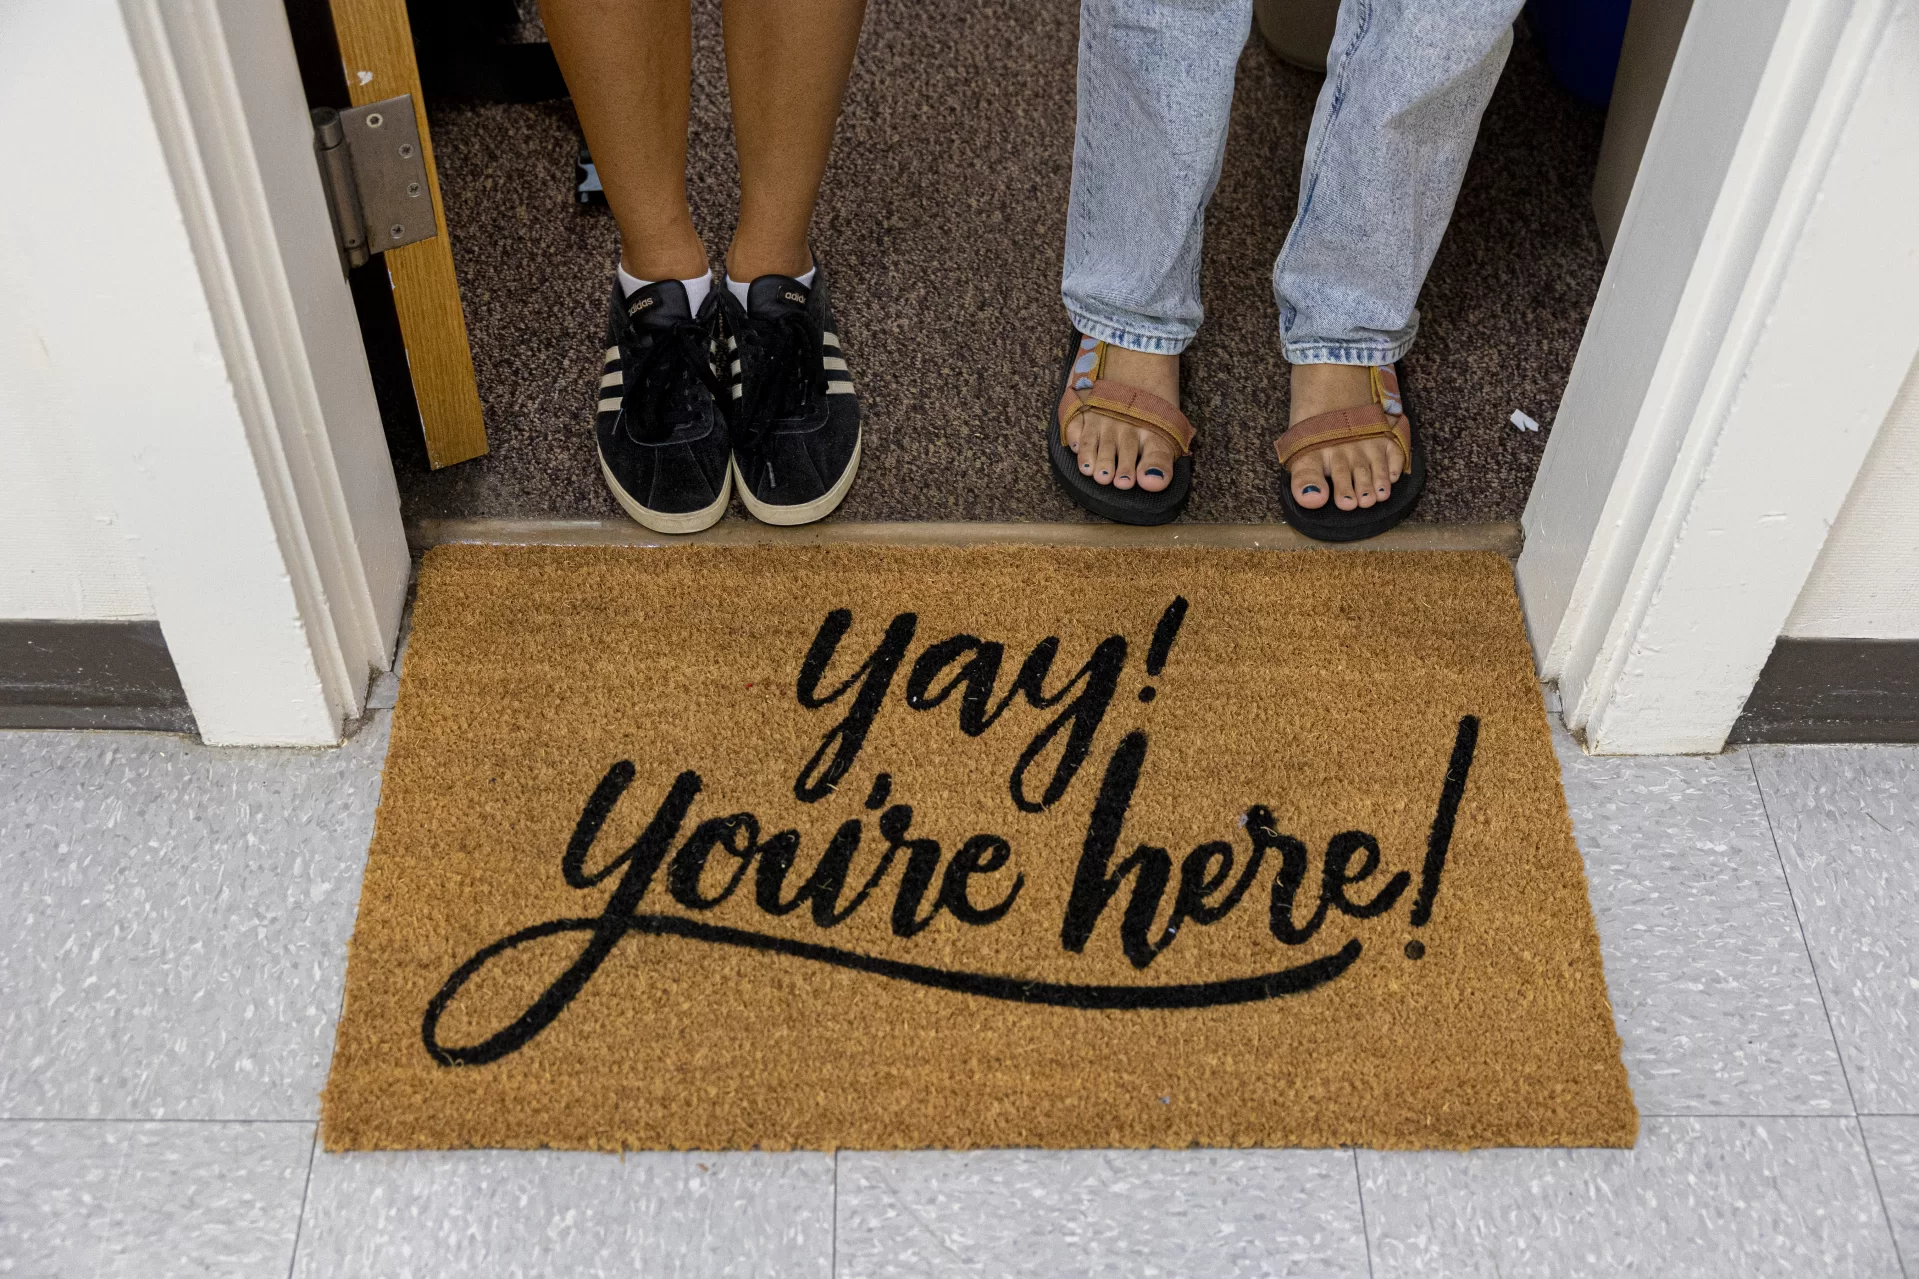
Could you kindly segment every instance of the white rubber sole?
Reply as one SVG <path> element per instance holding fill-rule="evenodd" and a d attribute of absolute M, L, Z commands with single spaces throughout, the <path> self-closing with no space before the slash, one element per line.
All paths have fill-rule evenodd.
<path fill-rule="evenodd" d="M 741 500 L 753 517 L 766 524 L 781 526 L 797 526 L 817 521 L 832 513 L 843 501 L 854 482 L 860 461 L 864 430 L 856 441 L 855 449 L 843 474 L 827 493 L 810 502 L 788 506 L 769 505 L 756 499 L 740 473 L 736 456 L 731 463 L 731 476 L 737 486 Z"/>
<path fill-rule="evenodd" d="M 675 513 L 655 511 L 643 506 L 622 488 L 600 454 L 599 460 L 604 479 L 613 495 L 629 516 L 646 528 L 664 534 L 688 534 L 703 531 L 718 522 L 724 515 L 729 505 L 733 480 L 733 464 L 730 458 L 727 470 L 723 476 L 722 491 L 714 503 L 695 512 Z"/>

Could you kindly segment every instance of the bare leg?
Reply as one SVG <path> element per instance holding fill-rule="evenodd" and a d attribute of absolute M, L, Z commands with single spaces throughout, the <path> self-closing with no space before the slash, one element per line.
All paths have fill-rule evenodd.
<path fill-rule="evenodd" d="M 691 67 L 690 0 L 541 0 L 542 14 L 621 235 L 622 264 L 629 273 L 645 279 L 692 278 L 707 268 L 706 251 L 690 217 L 685 184 Z"/>
<path fill-rule="evenodd" d="M 740 215 L 726 265 L 734 280 L 748 281 L 765 274 L 801 275 L 813 266 L 807 236 L 833 138 L 864 15 L 865 0 L 723 0 L 726 54 L 742 189 Z M 684 133 L 684 105 L 679 122 Z"/>

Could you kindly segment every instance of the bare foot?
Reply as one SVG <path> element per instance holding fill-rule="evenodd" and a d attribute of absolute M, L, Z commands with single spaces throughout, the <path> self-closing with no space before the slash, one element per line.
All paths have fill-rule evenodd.
<path fill-rule="evenodd" d="M 1402 457 L 1392 442 L 1376 438 L 1326 447 L 1299 455 L 1288 464 L 1293 496 L 1300 506 L 1310 510 L 1324 506 L 1329 497 L 1340 511 L 1367 508 L 1386 500 L 1401 475 Z M 1290 425 L 1322 413 L 1370 404 L 1373 398 L 1369 365 L 1297 364 L 1292 366 Z"/>
<path fill-rule="evenodd" d="M 1136 486 L 1147 492 L 1160 492 L 1170 484 L 1176 455 L 1172 444 L 1160 433 L 1089 411 L 1074 419 L 1067 427 L 1066 443 L 1076 452 L 1081 473 L 1101 484 L 1125 491 Z M 1179 403 L 1179 356 L 1141 353 L 1109 345 L 1101 378 L 1154 394 L 1173 406 Z"/>

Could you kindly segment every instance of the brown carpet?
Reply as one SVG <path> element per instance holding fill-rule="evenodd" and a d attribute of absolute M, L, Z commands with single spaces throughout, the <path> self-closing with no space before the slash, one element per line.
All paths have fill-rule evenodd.
<path fill-rule="evenodd" d="M 777 1148 L 1631 1145 L 1638 1127 L 1604 983 L 1597 938 L 1508 565 L 1494 555 L 1033 549 L 627 549 L 447 546 L 425 557 L 324 1108 L 327 1147 Z"/>
<path fill-rule="evenodd" d="M 815 230 L 868 414 L 862 475 L 842 511 L 842 519 L 1039 521 L 1083 518 L 1050 478 L 1038 441 L 1066 319 L 1057 292 L 1073 130 L 1075 0 L 998 0 L 932 9 L 911 0 L 874 0 Z M 1517 518 L 1546 438 L 1517 431 L 1507 419 L 1516 407 L 1550 427 L 1604 265 L 1588 198 L 1604 118 L 1564 95 L 1523 33 L 1488 113 L 1456 214 L 1422 297 L 1423 336 L 1403 367 L 1430 442 L 1431 476 L 1416 518 L 1447 523 Z M 576 212 L 569 199 L 576 137 L 567 104 L 512 106 L 432 103 L 432 123 L 493 454 L 431 475 L 409 433 L 395 438 L 408 516 L 619 517 L 594 464 L 590 420 L 616 235 L 610 217 Z M 1204 290 L 1209 322 L 1187 365 L 1188 406 L 1204 440 L 1188 521 L 1278 521 L 1277 472 L 1269 443 L 1286 420 L 1287 388 L 1268 276 L 1295 207 L 1299 163 L 1320 77 L 1283 65 L 1255 40 L 1243 56 L 1225 172 L 1209 218 Z M 690 174 L 694 213 L 718 260 L 732 223 L 736 186 L 714 0 L 700 0 Z"/>

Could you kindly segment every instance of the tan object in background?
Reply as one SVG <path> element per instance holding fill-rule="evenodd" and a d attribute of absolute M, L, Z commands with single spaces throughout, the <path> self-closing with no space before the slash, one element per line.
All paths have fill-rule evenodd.
<path fill-rule="evenodd" d="M 1255 0 L 1256 26 L 1269 47 L 1283 60 L 1306 69 L 1321 72 L 1326 71 L 1340 0 Z"/>
<path fill-rule="evenodd" d="M 352 102 L 356 106 L 404 94 L 412 94 L 438 232 L 433 238 L 384 252 L 431 466 L 438 468 L 485 454 L 488 446 L 421 89 L 404 0 L 330 0 L 336 33 Z"/>
<path fill-rule="evenodd" d="M 323 1113 L 327 1148 L 860 1148 L 1631 1145 L 1637 1129 L 1583 873 L 1507 561 L 1495 554 L 837 547 L 642 548 L 439 546 L 424 561 Z"/>
<path fill-rule="evenodd" d="M 1634 0 L 1630 10 L 1593 185 L 1592 201 L 1602 243 L 1610 255 L 1691 9 L 1692 0 Z"/>

